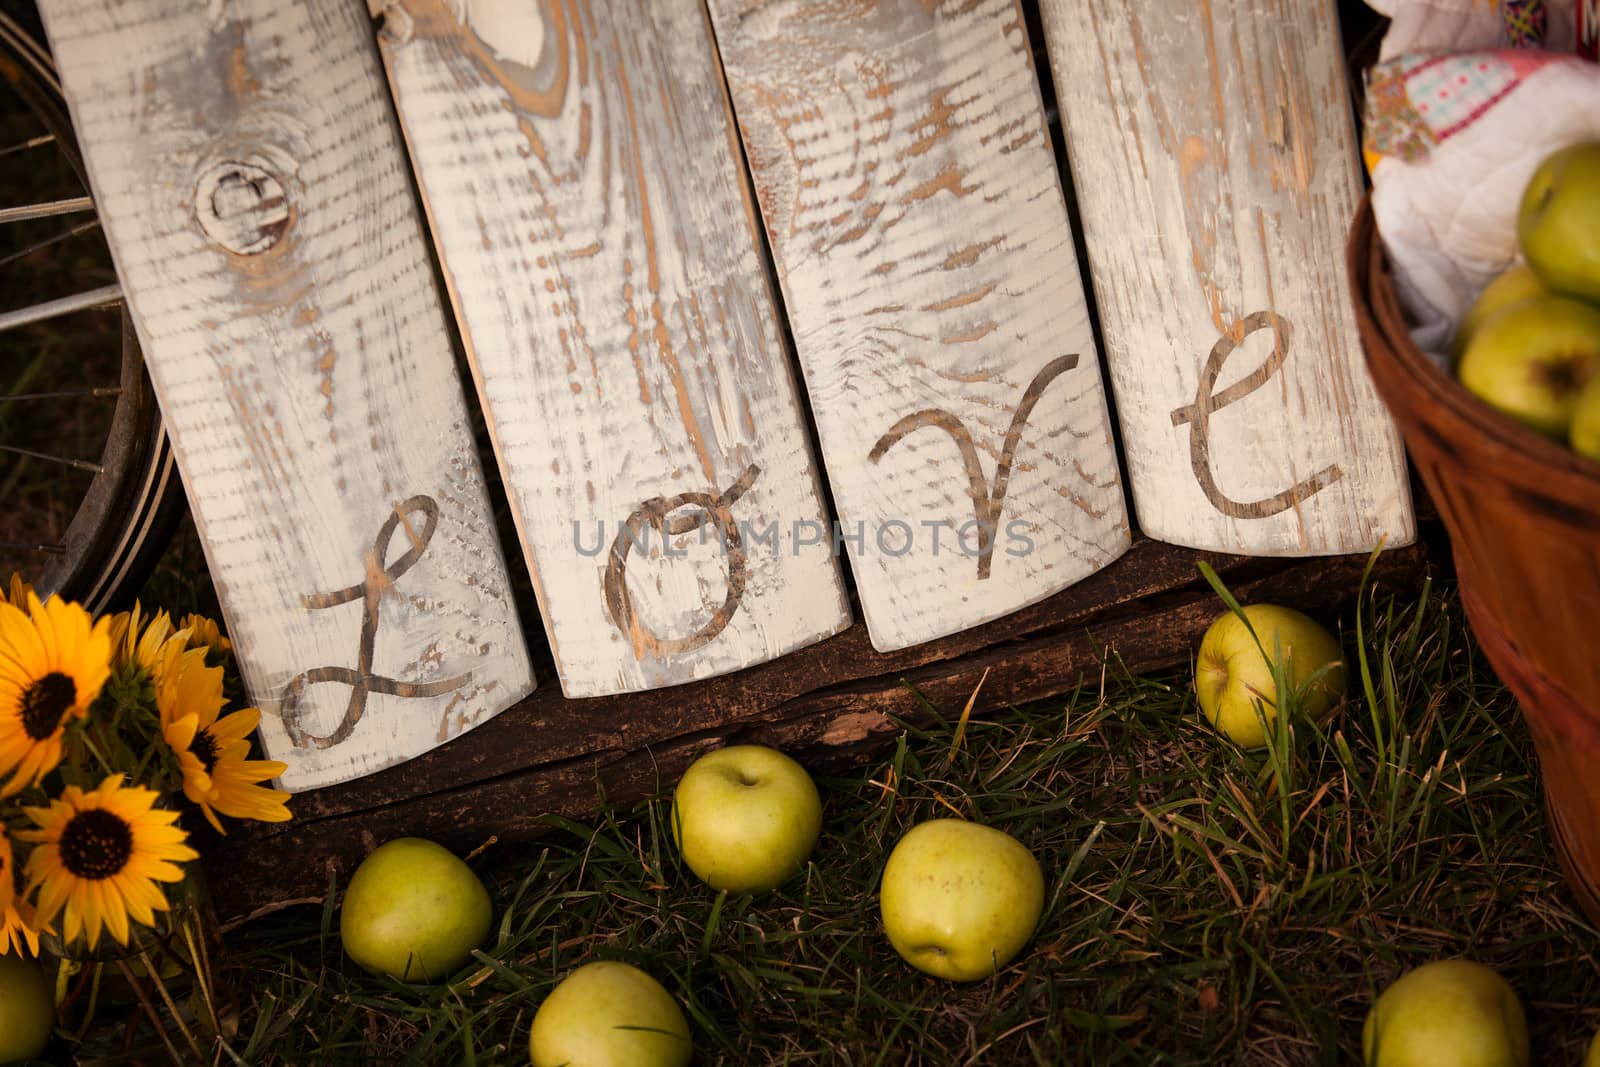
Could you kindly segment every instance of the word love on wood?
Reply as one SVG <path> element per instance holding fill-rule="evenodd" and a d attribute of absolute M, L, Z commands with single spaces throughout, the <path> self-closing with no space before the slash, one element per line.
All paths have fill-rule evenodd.
<path fill-rule="evenodd" d="M 226 4 L 171 4 L 157 0 L 44 0 L 42 11 L 91 176 L 93 191 L 164 414 L 245 681 L 263 714 L 260 731 L 266 754 L 287 764 L 283 786 L 302 790 L 344 781 L 404 761 L 485 720 L 526 694 L 534 684 L 467 419 L 446 326 L 363 7 L 336 0 L 231 0 Z"/>
<path fill-rule="evenodd" d="M 1135 507 L 1144 533 L 1176 544 L 1253 555 L 1310 555 L 1364 552 L 1384 541 L 1393 548 L 1415 538 L 1400 438 L 1366 374 L 1348 293 L 1342 245 L 1361 193 L 1334 0 L 1266 0 L 1249 4 L 1172 5 L 1161 0 L 1041 0 L 1043 20 L 1084 229 Z"/>
<path fill-rule="evenodd" d="M 565 694 L 590 696 L 670 685 L 751 666 L 840 631 L 850 620 L 835 558 L 825 539 L 754 543 L 740 529 L 823 521 L 821 489 L 758 251 L 757 234 L 713 42 L 700 0 L 508 0 L 494 5 L 452 0 L 390 0 L 379 43 L 485 409 Z M 579 536 L 598 527 L 613 550 L 591 554 Z"/>
<path fill-rule="evenodd" d="M 1042 599 L 1115 560 L 1130 544 L 1130 532 L 1083 290 L 1020 5 L 1013 0 L 966 3 L 884 0 L 838 5 L 789 0 L 711 0 L 710 9 L 808 387 L 830 484 L 872 642 L 881 651 L 897 649 L 965 629 Z"/>

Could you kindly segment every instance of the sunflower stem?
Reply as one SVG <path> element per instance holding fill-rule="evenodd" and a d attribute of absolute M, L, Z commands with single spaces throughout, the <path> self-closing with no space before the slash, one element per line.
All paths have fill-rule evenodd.
<path fill-rule="evenodd" d="M 145 1012 L 174 1063 L 181 1065 L 186 1062 L 172 1041 L 162 1021 L 161 1015 L 150 1000 L 143 987 L 136 979 L 126 961 L 120 959 L 116 962 L 125 979 L 134 992 Z M 145 957 L 145 966 L 149 969 L 149 961 Z M 195 1048 L 196 1055 L 200 1055 L 198 1048 Z M 193 1048 L 193 1038 L 189 1040 Z M 141 958 L 146 955 L 141 951 Z"/>
<path fill-rule="evenodd" d="M 197 1057 L 204 1058 L 204 1053 L 194 1035 L 185 1024 L 178 1008 L 167 989 L 158 969 L 145 949 L 141 948 L 139 957 L 151 979 L 154 987 L 170 1014 L 173 1021 Z"/>
<path fill-rule="evenodd" d="M 107 759 L 86 730 L 82 735 L 82 740 L 85 746 L 91 754 L 104 769 L 107 775 L 118 773 L 113 763 Z"/>

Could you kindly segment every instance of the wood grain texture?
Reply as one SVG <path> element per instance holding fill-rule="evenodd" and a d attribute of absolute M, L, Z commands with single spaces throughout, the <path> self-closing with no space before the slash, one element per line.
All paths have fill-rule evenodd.
<path fill-rule="evenodd" d="M 1100 569 L 1127 549 L 1129 530 L 1096 350 L 1022 15 L 1016 0 L 812 2 L 801 0 L 712 0 L 710 8 L 804 373 L 833 494 L 867 623 L 878 650 L 899 649 L 984 622 L 1043 598 Z"/>
<path fill-rule="evenodd" d="M 494 837 L 504 844 L 544 832 L 551 814 L 587 819 L 604 803 L 618 805 L 667 792 L 689 762 L 712 746 L 748 742 L 773 745 L 793 754 L 815 773 L 844 773 L 894 741 L 902 723 L 931 726 L 928 703 L 953 718 L 987 670 L 977 711 L 1101 685 L 1106 677 L 1184 663 L 1221 606 L 1197 572 L 1196 563 L 1206 559 L 1244 600 L 1291 603 L 1330 623 L 1353 600 L 1366 559 L 1361 557 L 1303 560 L 1254 559 L 1203 553 L 1140 538 L 1125 556 L 1084 581 L 1038 604 L 959 634 L 886 655 L 873 652 L 863 625 L 776 661 L 683 688 L 573 702 L 547 687 L 473 734 L 395 770 L 297 798 L 297 820 L 281 825 L 254 824 L 200 846 L 221 911 L 232 917 L 325 892 L 331 874 L 343 884 L 356 863 L 379 841 L 403 834 L 424 834 L 467 852 Z M 1380 555 L 1371 580 L 1381 596 L 1418 586 L 1429 556 L 1421 545 Z M 277 862 L 286 853 L 298 857 L 292 866 Z"/>
<path fill-rule="evenodd" d="M 263 712 L 261 734 L 267 754 L 290 765 L 282 783 L 291 790 L 318 787 L 390 766 L 456 736 L 516 701 L 533 686 L 527 652 L 513 609 L 448 337 L 365 11 L 338 0 L 236 0 L 208 5 L 139 0 L 49 0 L 41 4 L 112 252 L 157 390 L 245 681 Z"/>
<path fill-rule="evenodd" d="M 1174 4 L 1151 0 L 1041 0 L 1043 20 L 1086 242 L 1137 518 L 1145 533 L 1174 543 L 1260 555 L 1346 553 L 1410 543 L 1415 531 L 1399 438 L 1362 365 L 1341 251 L 1360 193 L 1357 156 L 1333 0 L 1260 0 Z"/>
<path fill-rule="evenodd" d="M 820 488 L 757 246 L 758 238 L 708 24 L 697 0 L 521 0 L 494 5 L 405 0 L 388 8 L 381 48 L 486 409 L 565 693 L 582 696 L 646 689 L 732 671 L 785 653 L 847 627 L 850 615 L 824 529 Z"/>

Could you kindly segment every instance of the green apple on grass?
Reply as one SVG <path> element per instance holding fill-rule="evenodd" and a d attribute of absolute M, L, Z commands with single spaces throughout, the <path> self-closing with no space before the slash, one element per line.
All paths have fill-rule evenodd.
<path fill-rule="evenodd" d="M 1526 261 L 1547 287 L 1556 292 L 1600 303 L 1600 140 L 1569 145 L 1548 156 L 1535 171 L 1525 188 L 1517 218 L 1517 236 Z"/>
<path fill-rule="evenodd" d="M 1509 984 L 1491 968 L 1468 960 L 1456 959 L 1428 963 L 1404 974 L 1381 994 L 1368 1013 L 1363 1030 L 1363 1056 L 1366 1067 L 1529 1067 L 1531 1060 L 1528 1032 L 1522 1006 Z"/>
<path fill-rule="evenodd" d="M 918 824 L 905 834 L 892 851 L 884 870 L 880 891 L 881 917 L 892 945 L 901 957 L 918 969 L 941 978 L 970 981 L 990 976 L 1017 954 L 1031 937 L 1043 908 L 1044 880 L 1039 863 L 1025 846 L 1003 831 L 959 819 L 935 819 Z"/>
<path fill-rule="evenodd" d="M 488 936 L 493 912 L 488 892 L 471 868 L 452 852 L 433 842 L 417 838 L 401 838 L 389 841 L 369 854 L 357 869 L 345 891 L 341 914 L 341 937 L 347 954 L 369 972 L 412 982 L 440 982 L 461 968 Z"/>
<path fill-rule="evenodd" d="M 715 889 L 733 892 L 754 892 L 772 889 L 795 874 L 811 854 L 819 837 L 822 821 L 821 800 L 811 777 L 797 762 L 775 749 L 756 745 L 737 745 L 715 750 L 698 758 L 683 775 L 675 789 L 671 817 L 675 841 L 685 862 L 698 877 Z"/>
<path fill-rule="evenodd" d="M 599 961 L 584 965 L 565 977 L 539 1006 L 532 1024 L 529 1041 L 532 1067 L 683 1067 L 691 1061 L 692 1039 L 682 1011 L 667 990 L 646 972 L 622 962 Z"/>
<path fill-rule="evenodd" d="M 1197 654 L 1195 684 L 1200 709 L 1215 728 L 1244 748 L 1266 745 L 1266 734 L 1256 712 L 1257 703 L 1267 724 L 1275 722 L 1281 702 L 1270 658 L 1282 652 L 1292 689 L 1302 695 L 1304 712 L 1316 721 L 1326 717 L 1345 693 L 1346 677 L 1340 646 L 1331 633 L 1301 612 L 1280 605 L 1255 604 L 1242 607 L 1249 626 L 1231 610 L 1217 618 L 1204 634 Z"/>
<path fill-rule="evenodd" d="M 1462 354 L 1457 370 L 1462 385 L 1500 411 L 1543 434 L 1565 440 L 1576 409 L 1578 396 L 1600 365 L 1600 308 L 1563 296 L 1548 295 L 1529 298 L 1498 311 L 1477 328 Z"/>
<path fill-rule="evenodd" d="M 32 1059 L 42 1055 L 50 1040 L 55 1020 L 54 1000 L 43 972 L 35 961 L 12 953 L 0 956 L 0 1063 Z"/>

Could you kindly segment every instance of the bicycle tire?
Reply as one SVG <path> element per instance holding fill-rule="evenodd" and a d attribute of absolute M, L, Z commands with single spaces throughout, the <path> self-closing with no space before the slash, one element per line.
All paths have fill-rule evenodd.
<path fill-rule="evenodd" d="M 61 538 L 61 553 L 52 557 L 39 574 L 29 576 L 41 596 L 55 594 L 81 603 L 93 613 L 118 609 L 130 601 L 161 557 L 186 506 L 177 469 L 130 315 L 123 307 L 120 387 L 99 467 Z M 48 50 L 12 19 L 0 13 L 0 78 L 7 82 L 53 138 L 85 190 L 89 190 L 88 178 Z"/>

